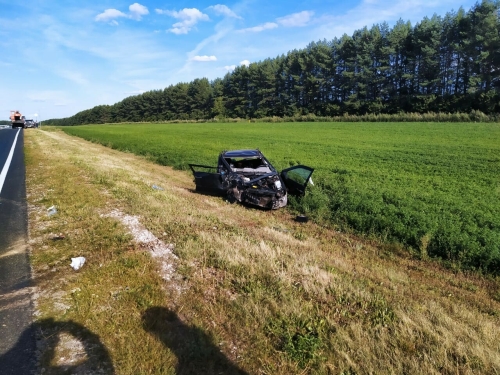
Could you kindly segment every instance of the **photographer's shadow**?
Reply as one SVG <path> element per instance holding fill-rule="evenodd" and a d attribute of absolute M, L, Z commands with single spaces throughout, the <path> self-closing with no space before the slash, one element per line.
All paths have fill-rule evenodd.
<path fill-rule="evenodd" d="M 82 325 L 72 321 L 56 321 L 52 319 L 44 319 L 31 324 L 22 334 L 14 347 L 0 357 L 0 374 L 27 375 L 43 371 L 44 375 L 57 374 L 115 374 L 114 367 L 107 349 L 100 340 L 99 336 L 95 334 Z M 78 357 L 74 363 L 58 364 L 57 349 L 61 342 L 61 334 L 71 338 L 73 345 L 78 341 Z M 37 336 L 40 340 L 40 344 L 37 349 L 35 342 Z"/>
<path fill-rule="evenodd" d="M 176 369 L 176 375 L 217 374 L 231 374 L 246 375 L 247 373 L 227 358 L 213 342 L 210 337 L 199 328 L 189 326 L 180 320 L 175 312 L 163 307 L 153 307 L 146 310 L 142 315 L 144 329 L 154 335 L 167 347 L 176 355 L 178 362 Z"/>

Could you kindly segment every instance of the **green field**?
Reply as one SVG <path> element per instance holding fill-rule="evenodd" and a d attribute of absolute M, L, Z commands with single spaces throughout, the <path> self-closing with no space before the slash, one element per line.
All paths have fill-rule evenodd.
<path fill-rule="evenodd" d="M 462 267 L 498 273 L 500 269 L 500 124 L 443 123 L 236 123 L 232 124 L 142 124 L 94 125 L 62 128 L 65 132 L 121 150 L 143 155 L 160 164 L 186 169 L 188 163 L 215 165 L 219 151 L 246 148 L 259 148 L 278 169 L 301 163 L 315 168 L 313 179 L 315 184 L 301 201 L 292 201 L 292 207 L 319 220 L 329 221 L 344 230 L 352 230 L 388 241 L 401 243 L 423 257 L 438 257 Z"/>

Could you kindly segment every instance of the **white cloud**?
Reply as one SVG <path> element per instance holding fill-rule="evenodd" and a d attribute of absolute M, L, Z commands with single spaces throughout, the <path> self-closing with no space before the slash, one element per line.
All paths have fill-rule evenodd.
<path fill-rule="evenodd" d="M 227 71 L 233 71 L 236 67 L 236 65 L 230 65 L 228 66 L 224 66 L 224 69 Z M 250 65 L 250 61 L 248 60 L 242 60 L 239 65 L 241 66 L 245 65 L 244 66 L 248 67 Z"/>
<path fill-rule="evenodd" d="M 225 5 L 219 4 L 206 8 L 214 11 L 216 15 L 221 15 L 233 18 L 237 18 L 240 19 L 242 18 L 235 13 L 229 8 Z"/>
<path fill-rule="evenodd" d="M 192 29 L 183 25 L 175 24 L 174 24 L 172 28 L 167 30 L 170 32 L 177 35 L 186 34 Z"/>
<path fill-rule="evenodd" d="M 141 20 L 142 16 L 149 14 L 149 10 L 144 6 L 138 3 L 135 3 L 129 6 L 130 15 L 130 19 L 131 18 L 135 20 Z"/>
<path fill-rule="evenodd" d="M 276 20 L 279 24 L 285 27 L 299 27 L 306 26 L 314 14 L 314 12 L 310 11 L 304 11 L 296 13 L 293 14 L 278 18 Z"/>
<path fill-rule="evenodd" d="M 115 18 L 126 17 L 128 16 L 124 13 L 116 9 L 107 9 L 102 13 L 98 14 L 95 18 L 95 21 L 107 22 L 108 21 L 114 20 Z"/>
<path fill-rule="evenodd" d="M 273 29 L 278 27 L 278 24 L 270 22 L 269 22 L 253 27 L 239 30 L 239 32 L 261 32 L 265 30 L 268 30 Z"/>
<path fill-rule="evenodd" d="M 187 34 L 198 22 L 203 21 L 208 21 L 209 17 L 195 8 L 185 8 L 180 11 L 171 11 L 167 10 L 155 9 L 157 14 L 163 14 L 168 15 L 181 21 L 173 24 L 171 29 L 167 30 L 177 35 L 182 34 Z"/>
<path fill-rule="evenodd" d="M 209 56 L 206 55 L 202 56 L 195 56 L 190 59 L 193 61 L 205 62 L 212 61 L 217 61 L 217 60 L 216 56 Z"/>
<path fill-rule="evenodd" d="M 113 25 L 119 25 L 115 18 L 120 18 L 120 17 L 133 19 L 138 21 L 142 19 L 142 16 L 149 14 L 148 8 L 138 3 L 135 3 L 129 6 L 129 15 L 126 14 L 116 9 L 108 9 L 103 12 L 99 14 L 95 17 L 95 21 L 100 22 L 109 22 Z"/>

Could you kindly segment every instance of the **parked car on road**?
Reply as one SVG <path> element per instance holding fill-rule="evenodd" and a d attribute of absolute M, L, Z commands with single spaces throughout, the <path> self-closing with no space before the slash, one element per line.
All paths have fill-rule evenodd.
<path fill-rule="evenodd" d="M 38 123 L 32 119 L 26 119 L 25 122 L 25 128 L 36 128 L 38 127 Z"/>
<path fill-rule="evenodd" d="M 284 170 L 279 173 L 258 149 L 224 151 L 220 153 L 217 166 L 208 166 L 196 164 L 189 164 L 194 176 L 196 191 L 204 192 L 227 197 L 229 201 L 236 201 L 269 209 L 276 209 L 286 206 L 288 194 L 292 195 L 301 196 L 305 194 L 306 187 L 310 179 L 314 169 L 303 165 L 298 165 Z"/>

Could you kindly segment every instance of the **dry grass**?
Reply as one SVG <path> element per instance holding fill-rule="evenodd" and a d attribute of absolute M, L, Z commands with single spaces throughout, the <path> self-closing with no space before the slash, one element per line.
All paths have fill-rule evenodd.
<path fill-rule="evenodd" d="M 287 211 L 262 211 L 229 204 L 222 199 L 194 193 L 190 174 L 152 164 L 143 158 L 115 151 L 55 132 L 31 130 L 25 133 L 32 261 L 38 291 L 37 306 L 40 331 L 44 337 L 40 359 L 46 373 L 79 373 L 94 372 L 126 374 L 148 373 L 163 374 L 206 374 L 213 373 L 288 374 L 292 373 L 347 374 L 391 373 L 454 374 L 500 373 L 500 281 L 445 269 L 430 261 L 412 259 L 395 246 L 378 244 L 312 223 L 298 224 Z M 155 241 L 141 242 L 122 218 L 136 218 L 142 228 L 156 237 Z M 177 258 L 154 256 L 156 240 L 171 246 Z M 85 256 L 88 261 L 79 272 L 69 268 L 70 257 Z M 58 214 L 48 217 L 46 208 L 56 205 Z M 68 334 L 82 341 L 80 347 L 68 338 Z M 165 278 L 165 264 L 171 273 Z M 152 189 L 153 183 L 164 190 Z"/>

